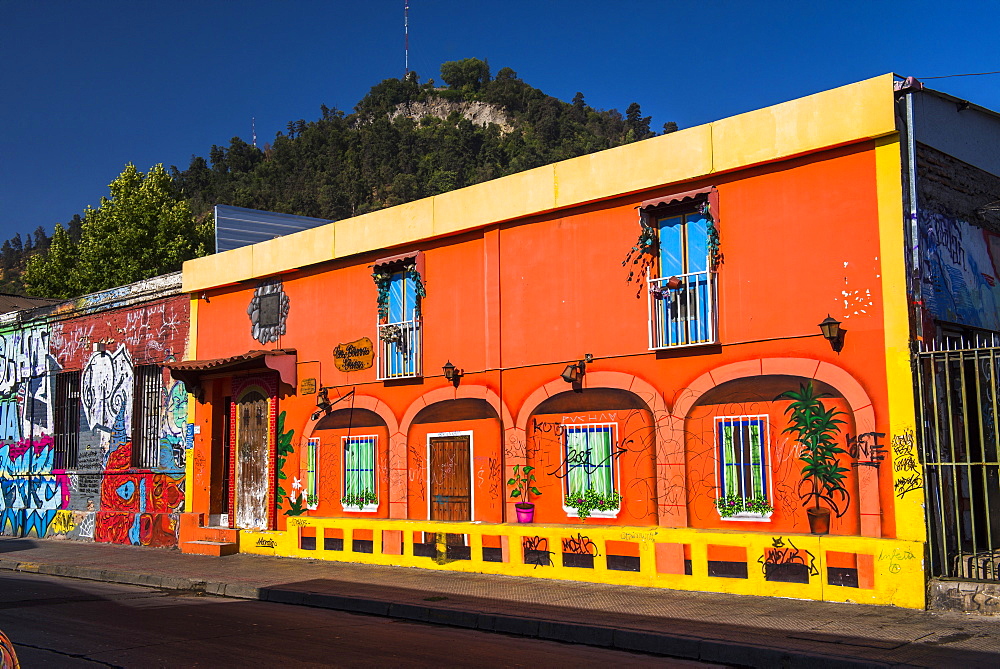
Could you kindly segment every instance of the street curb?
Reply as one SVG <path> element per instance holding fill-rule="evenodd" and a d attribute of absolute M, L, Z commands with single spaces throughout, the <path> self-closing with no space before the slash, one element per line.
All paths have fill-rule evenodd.
<path fill-rule="evenodd" d="M 298 605 L 371 615 L 548 640 L 744 667 L 807 667 L 811 669 L 845 669 L 913 666 L 868 661 L 837 656 L 779 649 L 730 641 L 660 633 L 655 631 L 618 628 L 505 614 L 490 614 L 460 609 L 265 587 L 261 588 L 236 583 L 212 582 L 168 576 L 160 576 L 123 571 L 0 559 L 0 570 L 50 575 L 105 582 L 208 594 L 232 598 Z"/>

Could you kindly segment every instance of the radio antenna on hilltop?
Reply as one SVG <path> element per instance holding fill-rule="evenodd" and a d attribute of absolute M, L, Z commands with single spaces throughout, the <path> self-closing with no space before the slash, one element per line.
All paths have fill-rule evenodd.
<path fill-rule="evenodd" d="M 404 51 L 405 75 L 409 75 L 409 57 L 408 34 L 408 20 L 409 0 L 404 0 Z"/>
<path fill-rule="evenodd" d="M 255 121 L 255 117 L 252 117 L 252 141 L 253 145 L 255 148 L 257 147 L 256 140 Z"/>

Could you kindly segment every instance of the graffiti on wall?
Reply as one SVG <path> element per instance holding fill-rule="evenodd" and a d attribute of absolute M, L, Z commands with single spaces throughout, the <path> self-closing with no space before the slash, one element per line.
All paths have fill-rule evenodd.
<path fill-rule="evenodd" d="M 994 259 L 1000 256 L 1000 236 L 988 232 L 965 221 L 923 209 L 920 214 L 923 300 L 926 309 L 935 319 L 991 330 L 1000 330 L 1000 276 Z"/>
<path fill-rule="evenodd" d="M 135 364 L 150 364 L 172 359 L 172 351 L 182 349 L 187 331 L 186 301 L 180 297 L 131 308 L 59 320 L 51 326 L 37 323 L 0 333 L 0 534 L 90 540 L 161 546 L 177 544 L 177 517 L 183 506 L 187 396 L 182 385 L 174 382 L 161 389 L 159 409 L 159 461 L 142 470 L 132 466 L 132 413 Z M 80 371 L 78 431 L 74 453 L 57 454 L 54 443 L 56 375 L 63 370 Z"/>
<path fill-rule="evenodd" d="M 31 442 L 23 440 L 15 444 L 0 445 L 0 511 L 0 534 L 44 537 L 57 512 L 65 502 L 63 491 L 65 476 L 53 469 L 54 455 L 51 437 L 43 437 Z"/>
<path fill-rule="evenodd" d="M 907 429 L 902 433 L 892 437 L 892 447 L 894 464 L 893 468 L 896 473 L 894 488 L 896 497 L 902 498 L 909 493 L 923 488 L 923 480 L 918 461 L 915 438 L 913 429 Z"/>

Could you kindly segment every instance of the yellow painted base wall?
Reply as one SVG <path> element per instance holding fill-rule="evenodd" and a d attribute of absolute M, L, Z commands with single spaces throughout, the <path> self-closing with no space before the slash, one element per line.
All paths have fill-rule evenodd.
<path fill-rule="evenodd" d="M 245 553 L 458 571 L 594 582 L 612 584 L 896 606 L 921 609 L 925 607 L 923 546 L 921 542 L 851 536 L 784 535 L 780 537 L 750 533 L 654 527 L 621 527 L 570 525 L 442 523 L 433 521 L 290 518 L 287 531 L 241 531 L 240 550 Z M 413 555 L 413 533 L 467 534 L 471 560 L 449 560 Z M 828 552 L 857 554 L 859 562 L 871 565 L 869 588 L 829 585 L 827 577 Z M 709 551 L 725 550 L 727 546 L 746 549 L 747 579 L 708 576 Z M 764 563 L 796 555 L 812 566 L 808 584 L 765 580 Z M 607 570 L 608 541 L 638 544 L 640 572 Z M 663 573 L 657 566 L 664 566 L 663 552 L 687 545 L 693 574 Z M 564 540 L 595 555 L 594 568 L 563 567 Z M 482 560 L 483 537 L 504 537 L 506 562 L 487 562 Z M 549 551 L 550 565 L 524 564 L 524 543 Z M 371 532 L 373 553 L 352 552 L 352 532 Z M 340 531 L 344 550 L 324 550 L 324 531 Z M 300 536 L 316 536 L 316 550 L 302 550 Z"/>

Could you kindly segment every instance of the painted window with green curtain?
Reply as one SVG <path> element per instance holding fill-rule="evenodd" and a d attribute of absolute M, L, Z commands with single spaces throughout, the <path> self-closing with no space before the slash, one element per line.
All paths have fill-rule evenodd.
<path fill-rule="evenodd" d="M 318 454 L 320 439 L 315 437 L 308 439 L 306 455 L 306 475 L 305 488 L 304 492 L 306 496 L 307 505 L 311 507 L 315 506 L 318 500 L 318 489 L 317 466 Z"/>
<path fill-rule="evenodd" d="M 571 496 L 584 494 L 588 490 L 592 490 L 598 494 L 606 497 L 616 491 L 614 464 L 615 424 L 563 425 L 565 448 L 566 474 L 566 494 Z"/>
<path fill-rule="evenodd" d="M 377 437 L 373 435 L 343 437 L 344 484 L 342 502 L 345 511 L 372 511 L 377 509 L 378 503 L 376 483 L 376 469 L 375 462 L 377 447 Z"/>
<path fill-rule="evenodd" d="M 720 497 L 738 497 L 748 500 L 756 498 L 763 498 L 769 501 L 769 474 L 767 461 L 768 427 L 768 415 L 756 415 L 754 416 L 725 416 L 716 418 L 717 446 L 717 454 L 719 466 L 719 484 Z"/>

